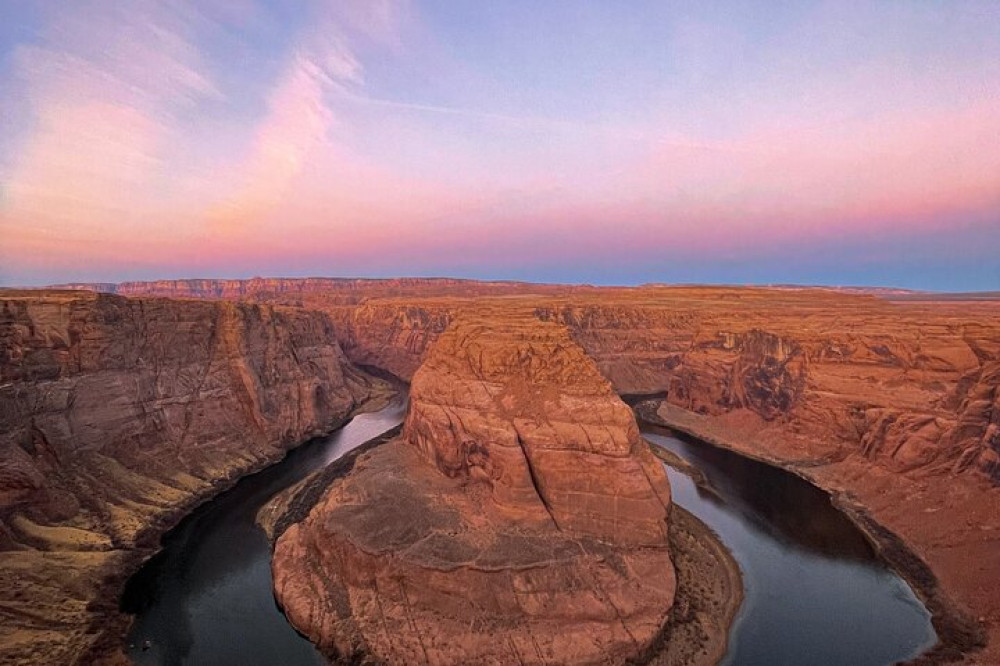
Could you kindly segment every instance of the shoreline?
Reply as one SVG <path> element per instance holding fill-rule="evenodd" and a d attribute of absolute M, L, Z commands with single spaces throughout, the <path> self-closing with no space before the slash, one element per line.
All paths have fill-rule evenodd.
<path fill-rule="evenodd" d="M 750 453 L 695 425 L 665 418 L 658 410 L 662 402 L 658 400 L 649 400 L 636 403 L 633 408 L 639 421 L 655 426 L 664 427 L 693 437 L 707 444 L 774 467 L 795 475 L 827 494 L 836 508 L 841 511 L 862 533 L 886 564 L 906 581 L 924 604 L 931 616 L 932 625 L 937 635 L 937 642 L 905 663 L 915 666 L 957 662 L 982 650 L 986 645 L 985 631 L 977 622 L 954 604 L 941 587 L 938 577 L 910 543 L 877 521 L 866 507 L 843 491 L 829 489 L 811 475 L 774 457 Z"/>
<path fill-rule="evenodd" d="M 349 474 L 360 456 L 380 445 L 396 438 L 402 430 L 402 423 L 368 440 L 322 467 L 318 468 L 295 484 L 287 487 L 277 493 L 261 506 L 256 515 L 255 522 L 265 533 L 272 548 L 277 540 L 292 524 L 303 521 L 331 484 Z"/>
<path fill-rule="evenodd" d="M 137 573 L 145 564 L 162 550 L 162 538 L 177 527 L 200 507 L 236 486 L 240 482 L 281 462 L 295 450 L 317 439 L 329 436 L 346 425 L 356 416 L 384 408 L 398 392 L 394 387 L 376 393 L 351 409 L 346 415 L 335 421 L 325 433 L 312 437 L 280 451 L 280 455 L 272 459 L 265 459 L 247 468 L 233 470 L 231 475 L 217 481 L 203 492 L 191 496 L 189 500 L 157 518 L 136 536 L 135 544 L 130 548 L 121 550 L 120 555 L 104 565 L 95 575 L 99 580 L 96 593 L 87 606 L 97 615 L 88 629 L 97 636 L 89 648 L 78 656 L 75 663 L 93 664 L 97 666 L 124 666 L 134 663 L 124 654 L 125 641 L 133 621 L 132 616 L 120 610 L 121 596 L 129 579 Z"/>
<path fill-rule="evenodd" d="M 669 538 L 677 582 L 677 590 L 668 619 L 655 642 L 651 645 L 644 660 L 634 663 L 655 666 L 714 666 L 724 657 L 728 649 L 731 628 L 744 599 L 743 577 L 738 563 L 713 530 L 693 514 L 677 504 L 672 504 L 669 520 Z"/>
<path fill-rule="evenodd" d="M 744 598 L 742 576 L 736 561 L 711 529 L 679 505 L 671 507 L 671 545 L 678 577 L 678 591 L 670 617 L 659 638 L 641 663 L 676 666 L 691 666 L 717 663 L 726 653 L 730 629 Z M 799 470 L 768 457 L 749 454 L 694 426 L 666 420 L 645 402 L 634 406 L 639 421 L 683 433 L 715 446 L 792 473 L 827 493 L 833 502 L 863 533 L 887 564 L 910 584 L 930 612 L 938 639 L 935 644 L 907 663 L 920 665 L 956 661 L 967 655 L 961 651 L 980 647 L 975 630 L 978 626 L 943 596 L 936 576 L 905 540 L 878 523 L 865 507 L 842 492 L 830 491 Z M 127 580 L 161 549 L 160 539 L 199 507 L 230 489 L 242 480 L 281 462 L 292 451 L 308 443 L 312 438 L 283 451 L 283 456 L 220 480 L 208 491 L 148 526 L 136 540 L 136 546 L 110 565 L 112 572 L 102 575 L 99 594 L 90 602 L 93 609 L 111 613 L 101 619 L 100 637 L 81 658 L 86 664 L 131 664 L 122 651 L 124 638 L 131 624 L 131 617 L 118 611 L 119 596 Z M 680 541 L 695 538 L 699 544 L 710 544 L 730 587 L 735 579 L 735 594 L 729 594 L 727 603 L 708 621 L 704 613 L 720 595 L 700 591 L 689 597 L 683 596 L 683 574 L 693 576 L 708 558 L 703 552 L 694 567 L 682 570 L 680 553 L 689 554 L 690 549 L 679 546 Z M 333 463 L 282 492 L 262 507 L 261 514 L 281 495 L 292 494 L 297 500 L 301 490 L 325 489 L 331 482 L 350 471 L 348 467 L 329 476 L 323 472 L 337 464 Z M 715 632 L 699 642 L 698 647 L 707 645 L 706 652 L 675 650 L 685 642 L 676 640 L 676 632 L 697 632 L 699 627 Z M 356 407 L 329 430 L 328 435 L 342 427 L 358 414 L 376 410 L 392 397 L 388 394 L 373 397 Z M 359 454 L 391 438 L 384 433 L 344 457 L 353 460 Z M 274 541 L 273 530 L 284 531 L 275 525 L 266 529 L 264 517 L 258 514 L 258 523 Z M 285 519 L 299 507 L 288 507 L 278 518 L 287 527 Z M 669 465 L 678 462 L 657 456 Z"/>

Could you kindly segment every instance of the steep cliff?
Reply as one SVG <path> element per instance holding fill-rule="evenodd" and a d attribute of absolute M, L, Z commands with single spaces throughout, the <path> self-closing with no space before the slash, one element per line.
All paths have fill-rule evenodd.
<path fill-rule="evenodd" d="M 134 299 L 80 292 L 0 292 L 0 618 L 0 654 L 4 663 L 65 663 L 91 658 L 105 640 L 118 639 L 114 587 L 139 558 L 149 553 L 162 530 L 198 501 L 247 472 L 279 459 L 288 447 L 328 431 L 384 386 L 353 367 L 338 348 L 330 319 L 321 313 L 231 303 Z"/>
<path fill-rule="evenodd" d="M 336 323 L 341 346 L 352 361 L 363 366 L 373 366 L 392 373 L 398 377 L 410 380 L 422 362 L 428 348 L 448 326 L 455 313 L 472 307 L 475 301 L 463 299 L 424 299 L 412 304 L 402 299 L 373 299 L 356 306 L 346 307 L 322 306 Z"/>
<path fill-rule="evenodd" d="M 819 292 L 769 292 L 765 290 L 721 290 L 674 294 L 666 290 L 630 307 L 582 302 L 541 308 L 543 318 L 564 322 L 621 393 L 664 393 L 668 403 L 698 414 L 739 420 L 809 441 L 807 457 L 830 460 L 859 453 L 875 464 L 899 473 L 959 473 L 974 470 L 998 482 L 994 469 L 1000 442 L 991 428 L 995 364 L 1000 361 L 1000 306 L 989 304 L 939 305 L 892 304 L 873 297 Z"/>
<path fill-rule="evenodd" d="M 294 625 L 314 640 L 328 655 L 400 663 L 622 663 L 643 653 L 662 630 L 674 597 L 675 581 L 668 545 L 669 486 L 663 470 L 640 437 L 631 413 L 563 327 L 536 320 L 528 309 L 465 313 L 443 333 L 414 377 L 409 410 L 402 437 L 362 455 L 346 478 L 334 482 L 303 521 L 291 526 L 277 539 L 273 566 L 276 595 Z"/>

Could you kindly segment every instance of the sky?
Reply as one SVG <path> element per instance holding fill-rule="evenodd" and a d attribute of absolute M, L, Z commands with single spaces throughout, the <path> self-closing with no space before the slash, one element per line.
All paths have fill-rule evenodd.
<path fill-rule="evenodd" d="M 681 2 L 630 0 L 502 0 L 487 3 L 450 0 L 0 0 L 0 286 L 189 277 L 438 275 L 604 284 L 661 282 L 877 285 L 953 291 L 1000 289 L 1000 3 L 995 0 Z"/>

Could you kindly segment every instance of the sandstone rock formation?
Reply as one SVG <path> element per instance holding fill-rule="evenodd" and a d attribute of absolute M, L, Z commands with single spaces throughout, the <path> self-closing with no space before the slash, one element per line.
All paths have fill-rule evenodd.
<path fill-rule="evenodd" d="M 664 288 L 566 290 L 562 293 L 510 296 L 492 301 L 499 307 L 532 304 L 540 319 L 563 323 L 620 394 L 664 394 L 669 403 L 698 414 L 746 420 L 810 438 L 810 456 L 830 460 L 859 452 L 873 463 L 901 473 L 979 473 L 999 483 L 1000 441 L 995 424 L 995 364 L 1000 362 L 1000 302 L 891 302 L 869 295 L 820 289 Z M 352 361 L 385 369 L 405 379 L 411 378 L 433 342 L 456 314 L 479 306 L 482 299 L 444 298 L 430 285 L 431 298 L 373 298 L 351 305 L 325 303 L 316 295 L 311 305 L 327 312 L 336 321 L 340 342 Z"/>
<path fill-rule="evenodd" d="M 195 503 L 236 478 L 280 458 L 287 448 L 331 429 L 383 386 L 349 364 L 337 345 L 330 320 L 324 314 L 244 304 L 125 298 L 81 292 L 0 292 L 0 660 L 4 663 L 74 663 L 107 641 L 119 641 L 115 587 L 168 526 Z"/>
<path fill-rule="evenodd" d="M 154 296 L 172 298 L 222 299 L 281 298 L 286 294 L 290 298 L 309 300 L 310 295 L 318 295 L 324 302 L 357 303 L 372 297 L 409 297 L 446 296 L 451 297 L 497 295 L 520 293 L 561 293 L 574 288 L 561 285 L 544 285 L 511 281 L 480 281 L 452 278 L 390 278 L 378 279 L 318 277 L 314 278 L 257 278 L 247 279 L 187 279 L 146 281 L 115 283 L 77 283 L 53 285 L 52 289 L 84 290 L 128 296 Z"/>
<path fill-rule="evenodd" d="M 410 407 L 402 437 L 361 456 L 348 477 L 334 482 L 304 520 L 288 528 L 276 543 L 273 567 L 276 595 L 293 624 L 331 656 L 397 663 L 459 664 L 476 663 L 623 663 L 642 654 L 661 631 L 674 598 L 675 580 L 667 542 L 668 485 L 664 471 L 640 437 L 632 414 L 562 326 L 538 321 L 529 309 L 463 314 L 442 334 L 413 380 Z"/>
<path fill-rule="evenodd" d="M 1000 361 L 1000 299 L 996 294 L 976 297 L 812 289 L 734 288 L 649 286 L 631 289 L 536 285 L 412 280 L 303 282 L 288 279 L 271 284 L 243 281 L 230 286 L 133 283 L 126 288 L 132 294 L 162 292 L 189 297 L 240 298 L 275 304 L 300 305 L 323 312 L 334 323 L 333 332 L 350 360 L 411 379 L 435 341 L 457 316 L 482 307 L 534 309 L 540 319 L 564 324 L 619 394 L 658 394 L 670 422 L 746 453 L 790 468 L 865 509 L 877 521 L 899 535 L 938 573 L 941 589 L 983 622 L 991 640 L 982 660 L 1000 660 L 1000 597 L 987 581 L 1000 580 L 1000 466 L 1000 418 L 997 366 Z"/>

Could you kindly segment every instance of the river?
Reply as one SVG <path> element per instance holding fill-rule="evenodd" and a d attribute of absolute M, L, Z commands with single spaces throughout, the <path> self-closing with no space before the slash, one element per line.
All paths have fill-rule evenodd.
<path fill-rule="evenodd" d="M 881 666 L 914 657 L 936 642 L 929 614 L 907 583 L 881 561 L 861 531 L 832 504 L 829 495 L 793 474 L 697 440 L 675 437 L 664 429 L 645 425 L 642 432 L 648 441 L 679 454 L 704 474 L 712 490 L 700 489 L 690 477 L 667 466 L 674 501 L 713 528 L 741 566 L 746 597 L 730 632 L 730 646 L 723 664 L 740 665 Z"/>
<path fill-rule="evenodd" d="M 798 665 L 882 665 L 913 656 L 935 642 L 928 613 L 903 580 L 881 563 L 859 530 L 831 504 L 827 495 L 793 475 L 705 444 L 678 439 L 662 429 L 646 427 L 643 434 L 651 441 L 683 456 L 703 471 L 713 490 L 700 489 L 688 477 L 668 467 L 675 501 L 713 528 L 733 553 L 743 572 L 747 596 L 732 628 L 725 664 Z M 128 641 L 129 656 L 139 665 L 270 665 L 307 666 L 325 663 L 313 646 L 292 629 L 272 599 L 269 544 L 255 522 L 256 511 L 274 494 L 354 448 L 402 422 L 406 399 L 400 398 L 381 411 L 357 416 L 334 434 L 304 444 L 274 466 L 241 480 L 235 487 L 202 506 L 164 537 L 162 550 L 131 579 L 122 597 L 122 610 L 136 616 Z"/>
<path fill-rule="evenodd" d="M 239 481 L 234 487 L 198 508 L 163 538 L 163 549 L 130 579 L 122 598 L 121 609 L 136 616 L 128 638 L 128 655 L 139 665 L 263 666 L 268 665 L 306 666 L 326 664 L 317 650 L 291 627 L 273 599 L 270 566 L 270 546 L 264 533 L 255 523 L 256 512 L 273 495 L 358 446 L 403 422 L 406 401 L 402 396 L 380 411 L 359 415 L 328 437 L 317 438 L 295 449 L 283 461 Z"/>

